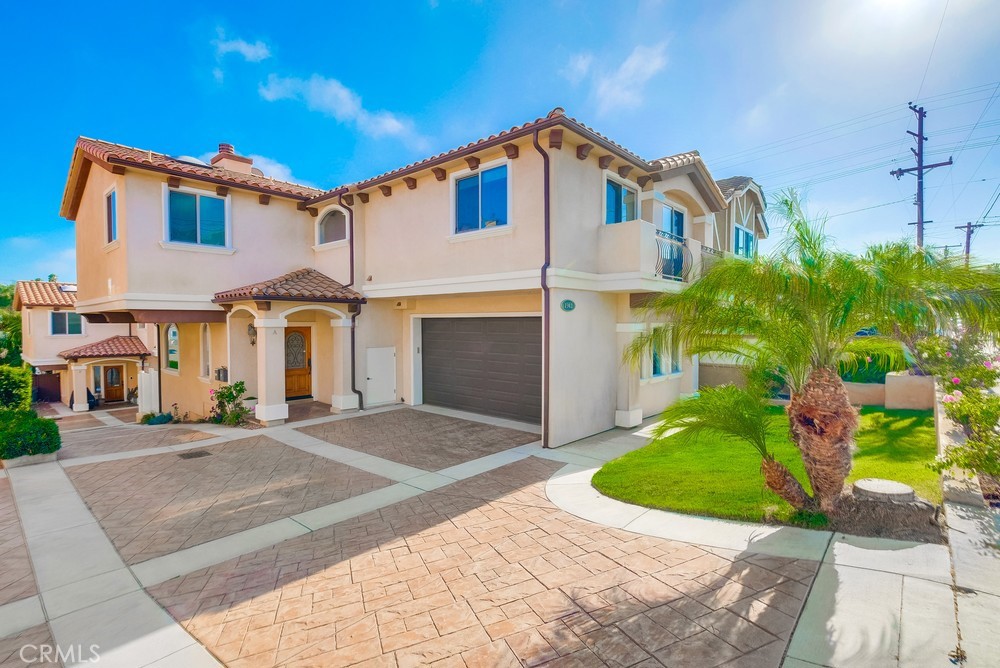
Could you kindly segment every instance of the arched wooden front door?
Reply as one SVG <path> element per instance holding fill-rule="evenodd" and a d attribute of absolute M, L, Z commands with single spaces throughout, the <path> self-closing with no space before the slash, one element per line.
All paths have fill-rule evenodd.
<path fill-rule="evenodd" d="M 301 327 L 286 327 L 285 332 L 285 399 L 306 398 L 311 396 L 311 360 L 310 329 Z"/>

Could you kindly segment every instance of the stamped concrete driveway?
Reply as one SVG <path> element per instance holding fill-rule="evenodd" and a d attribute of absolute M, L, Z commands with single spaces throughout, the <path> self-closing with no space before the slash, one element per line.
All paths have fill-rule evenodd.
<path fill-rule="evenodd" d="M 348 666 L 505 666 L 779 666 L 818 563 L 714 548 L 641 535 L 578 518 L 558 508 L 546 497 L 545 484 L 572 456 L 541 449 L 529 426 L 441 411 L 394 408 L 352 417 L 323 414 L 289 425 L 250 432 L 203 425 L 164 428 L 112 425 L 112 417 L 66 435 L 66 459 L 13 473 L 15 497 L 29 502 L 51 487 L 51 513 L 70 511 L 86 564 L 76 565 L 66 541 L 40 512 L 21 514 L 46 623 L 17 624 L 14 610 L 0 604 L 0 660 L 24 638 L 49 637 L 62 644 L 100 640 L 107 665 Z M 57 544 L 68 552 L 53 559 L 48 546 Z"/>

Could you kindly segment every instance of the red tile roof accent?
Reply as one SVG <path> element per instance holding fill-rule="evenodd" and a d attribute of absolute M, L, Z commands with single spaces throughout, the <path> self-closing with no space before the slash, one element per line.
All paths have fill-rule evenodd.
<path fill-rule="evenodd" d="M 63 308 L 74 308 L 76 301 L 76 284 L 47 281 L 17 281 L 16 286 L 14 307 L 19 310 L 21 306 L 30 307 L 45 306 Z"/>
<path fill-rule="evenodd" d="M 656 170 L 667 170 L 692 165 L 698 162 L 702 162 L 700 154 L 696 149 L 691 151 L 685 152 L 668 156 L 655 160 L 650 163 Z"/>
<path fill-rule="evenodd" d="M 85 358 L 104 358 L 150 356 L 150 352 L 138 337 L 118 335 L 104 340 L 88 344 L 61 352 L 59 356 L 67 360 Z"/>
<path fill-rule="evenodd" d="M 195 179 L 222 182 L 238 187 L 244 187 L 281 196 L 303 199 L 315 197 L 324 191 L 315 188 L 277 180 L 264 176 L 236 172 L 215 166 L 201 165 L 180 160 L 164 154 L 84 137 L 79 137 L 75 146 L 89 156 L 102 162 L 155 170 Z"/>
<path fill-rule="evenodd" d="M 252 300 L 331 302 L 343 303 L 348 302 L 357 302 L 362 303 L 366 301 L 361 294 L 311 268 L 303 268 L 275 278 L 222 292 L 216 293 L 213 302 L 218 303 Z"/>
<path fill-rule="evenodd" d="M 651 171 L 657 169 L 653 164 L 576 119 L 565 115 L 565 110 L 557 106 L 547 115 L 442 153 L 424 159 L 384 173 L 374 177 L 329 191 L 313 199 L 310 203 L 317 203 L 328 199 L 344 189 L 362 190 L 453 159 L 530 134 L 536 130 L 561 125 L 604 146 L 605 150 L 610 150 L 637 166 Z"/>

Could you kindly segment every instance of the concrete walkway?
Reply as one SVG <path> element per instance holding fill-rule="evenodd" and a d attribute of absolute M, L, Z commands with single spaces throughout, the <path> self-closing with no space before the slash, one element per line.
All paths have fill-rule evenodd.
<path fill-rule="evenodd" d="M 144 666 L 219 666 L 218 662 L 192 637 L 143 591 L 137 579 L 124 563 L 58 463 L 50 463 L 12 469 L 8 472 L 40 595 L 14 603 L 0 609 L 0 626 L 5 637 L 48 621 L 55 643 L 62 648 L 96 646 L 101 665 L 128 668 Z"/>
<path fill-rule="evenodd" d="M 948 546 L 850 536 L 831 532 L 763 525 L 699 517 L 640 507 L 604 497 L 590 483 L 602 463 L 646 444 L 649 425 L 635 431 L 615 430 L 560 449 L 588 460 L 565 466 L 547 483 L 546 494 L 561 509 L 594 522 L 642 534 L 678 540 L 737 553 L 752 552 L 776 556 L 818 560 L 822 562 L 786 652 L 784 666 L 810 668 L 933 666 L 949 665 L 949 655 L 958 643 Z M 983 549 L 982 538 L 967 539 L 951 538 L 959 554 L 955 569 L 966 574 L 959 585 L 976 590 L 964 596 L 963 639 L 971 661 L 965 665 L 995 665 L 996 652 L 984 654 L 982 645 L 994 638 L 984 628 L 1000 616 L 998 557 Z M 952 534 L 971 535 L 969 523 L 981 526 L 989 524 L 982 514 L 947 509 Z"/>

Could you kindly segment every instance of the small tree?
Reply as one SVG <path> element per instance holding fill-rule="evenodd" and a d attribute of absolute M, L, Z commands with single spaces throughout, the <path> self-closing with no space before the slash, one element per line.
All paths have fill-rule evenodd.
<path fill-rule="evenodd" d="M 9 309 L 0 309 L 0 365 L 20 367 L 23 362 L 21 355 L 22 343 L 21 316 L 19 312 Z"/>

